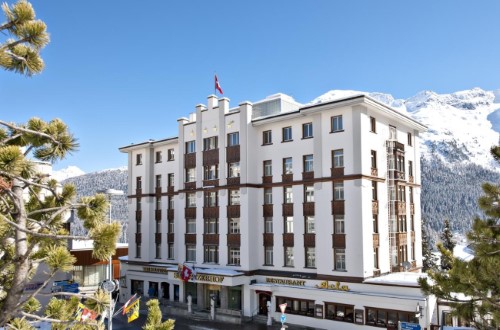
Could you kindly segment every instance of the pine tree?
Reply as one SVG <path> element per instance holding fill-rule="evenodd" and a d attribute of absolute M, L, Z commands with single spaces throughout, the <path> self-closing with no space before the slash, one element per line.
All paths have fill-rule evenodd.
<path fill-rule="evenodd" d="M 44 69 L 44 63 L 40 55 L 41 49 L 47 45 L 49 41 L 49 36 L 46 30 L 46 26 L 43 21 L 35 19 L 35 12 L 31 4 L 25 0 L 20 0 L 10 7 L 5 3 L 2 4 L 2 9 L 7 19 L 6 22 L 0 25 L 0 31 L 2 35 L 6 35 L 10 38 L 0 43 L 0 66 L 6 70 L 13 71 L 28 76 L 39 73 Z"/>
<path fill-rule="evenodd" d="M 425 271 L 431 270 L 435 270 L 437 269 L 436 260 L 436 256 L 432 253 L 431 244 L 429 240 L 428 230 L 427 225 L 425 219 L 422 218 L 422 250 L 423 266 L 422 270 Z"/>
<path fill-rule="evenodd" d="M 175 320 L 170 319 L 162 323 L 162 313 L 159 306 L 159 301 L 156 299 L 152 299 L 147 302 L 148 310 L 148 316 L 145 325 L 141 328 L 144 330 L 174 330 Z"/>
<path fill-rule="evenodd" d="M 478 329 L 496 329 L 500 324 L 500 278 L 499 274 L 500 266 L 500 184 L 484 183 L 483 188 L 484 195 L 479 199 L 478 204 L 485 214 L 485 218 L 475 218 L 472 229 L 467 235 L 469 246 L 474 252 L 474 257 L 470 260 L 455 259 L 452 254 L 441 245 L 441 250 L 451 260 L 451 266 L 448 272 L 429 271 L 428 274 L 433 283 L 429 283 L 424 277 L 418 280 L 423 292 L 428 295 L 433 294 L 438 298 L 449 302 L 452 309 L 452 314 L 466 320 Z M 491 150 L 493 157 L 500 162 L 500 149 L 497 145 Z"/>
<path fill-rule="evenodd" d="M 441 270 L 449 270 L 451 266 L 450 254 L 453 255 L 453 250 L 456 244 L 453 240 L 453 235 L 450 227 L 450 223 L 448 219 L 445 219 L 444 224 L 443 232 L 440 236 L 441 242 L 438 247 L 441 252 Z M 446 251 L 448 252 L 444 252 L 443 249 Z"/>

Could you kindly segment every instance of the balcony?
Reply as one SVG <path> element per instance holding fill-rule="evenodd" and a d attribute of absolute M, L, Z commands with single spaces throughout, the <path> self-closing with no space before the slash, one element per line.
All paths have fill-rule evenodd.
<path fill-rule="evenodd" d="M 293 203 L 283 203 L 282 206 L 282 215 L 285 216 L 293 216 Z"/>
<path fill-rule="evenodd" d="M 155 220 L 160 221 L 162 216 L 162 212 L 161 209 L 157 209 L 156 211 L 155 209 Z"/>
<path fill-rule="evenodd" d="M 293 182 L 293 174 L 282 174 L 282 182 L 289 182 L 287 183 Z"/>
<path fill-rule="evenodd" d="M 135 243 L 141 244 L 142 242 L 142 233 L 136 233 L 135 236 Z"/>
<path fill-rule="evenodd" d="M 160 187 L 155 187 L 155 194 L 157 195 L 161 195 L 162 191 L 162 188 Z"/>
<path fill-rule="evenodd" d="M 138 189 L 136 189 L 136 194 L 137 196 L 141 196 L 142 194 L 142 189 L 140 188 Z"/>
<path fill-rule="evenodd" d="M 345 234 L 332 234 L 332 247 L 335 248 L 344 248 L 346 247 L 346 243 Z"/>
<path fill-rule="evenodd" d="M 203 217 L 206 218 L 219 218 L 219 207 L 217 206 L 211 206 L 209 207 L 203 207 Z"/>
<path fill-rule="evenodd" d="M 230 177 L 228 178 L 227 179 L 227 185 L 230 186 L 235 186 L 240 185 L 240 177 Z"/>
<path fill-rule="evenodd" d="M 293 247 L 294 245 L 294 234 L 292 233 L 284 233 L 283 236 L 283 246 L 286 247 Z"/>
<path fill-rule="evenodd" d="M 162 240 L 162 234 L 160 233 L 155 233 L 155 244 L 161 244 Z"/>
<path fill-rule="evenodd" d="M 240 161 L 240 145 L 234 145 L 236 146 L 232 146 L 226 147 L 226 162 L 231 163 Z"/>
<path fill-rule="evenodd" d="M 241 235 L 239 234 L 227 234 L 227 244 L 228 246 L 239 247 L 241 244 Z"/>
<path fill-rule="evenodd" d="M 175 234 L 173 233 L 168 233 L 167 236 L 167 242 L 170 243 L 174 243 L 175 239 Z"/>
<path fill-rule="evenodd" d="M 174 186 L 168 186 L 167 189 L 167 193 L 171 194 L 174 193 Z"/>
<path fill-rule="evenodd" d="M 313 180 L 314 178 L 314 172 L 312 171 L 308 172 L 302 172 L 302 180 L 306 181 Z"/>
<path fill-rule="evenodd" d="M 263 216 L 266 217 L 272 217 L 273 215 L 273 204 L 264 204 L 263 207 Z"/>
<path fill-rule="evenodd" d="M 203 166 L 215 165 L 219 163 L 219 149 L 213 149 L 209 150 L 203 151 Z"/>
<path fill-rule="evenodd" d="M 371 168 L 371 176 L 373 176 L 377 177 L 378 175 L 378 169 L 376 168 Z"/>
<path fill-rule="evenodd" d="M 234 218 L 239 218 L 240 216 L 240 205 L 228 205 L 227 208 L 227 217 Z"/>
<path fill-rule="evenodd" d="M 167 212 L 167 219 L 169 220 L 173 220 L 174 218 L 174 209 L 168 209 Z"/>
<path fill-rule="evenodd" d="M 142 221 L 142 212 L 143 211 L 139 210 L 135 212 L 135 220 L 138 221 Z"/>
<path fill-rule="evenodd" d="M 206 245 L 219 245 L 219 234 L 203 234 L 203 244 Z"/>
<path fill-rule="evenodd" d="M 194 182 L 186 182 L 184 183 L 184 187 L 187 191 L 188 190 L 196 189 L 196 181 L 192 181 Z"/>
<path fill-rule="evenodd" d="M 345 202 L 344 200 L 340 200 L 338 201 L 334 200 L 333 202 L 332 200 L 332 215 L 344 215 L 345 213 Z"/>
<path fill-rule="evenodd" d="M 271 176 L 263 176 L 262 178 L 262 182 L 265 183 L 271 183 L 273 182 L 272 178 L 274 177 Z"/>
<path fill-rule="evenodd" d="M 399 232 L 401 233 L 396 233 L 396 245 L 399 246 L 403 245 L 407 245 L 407 233 L 405 232 L 403 233 Z"/>
<path fill-rule="evenodd" d="M 374 233 L 372 234 L 373 236 L 373 248 L 376 248 L 380 246 L 379 238 L 379 234 L 378 233 Z"/>
<path fill-rule="evenodd" d="M 192 168 L 196 167 L 196 153 L 190 153 L 184 155 L 184 167 L 187 168 Z"/>
<path fill-rule="evenodd" d="M 410 203 L 410 214 L 413 215 L 415 214 L 415 207 L 414 203 Z"/>
<path fill-rule="evenodd" d="M 408 180 L 410 183 L 414 183 L 415 179 L 414 181 L 414 176 L 410 175 L 409 174 Z"/>
<path fill-rule="evenodd" d="M 402 202 L 398 201 L 396 204 L 397 215 L 406 215 L 406 202 Z"/>
<path fill-rule="evenodd" d="M 336 168 L 331 168 L 331 177 L 334 178 L 340 178 L 344 177 L 344 167 L 338 167 Z"/>
<path fill-rule="evenodd" d="M 216 186 L 214 187 L 219 186 L 219 180 L 217 179 L 212 179 L 208 180 L 203 180 L 203 186 L 206 187 L 214 186 Z"/>
<path fill-rule="evenodd" d="M 189 244 L 196 245 L 196 234 L 192 234 L 192 233 L 190 234 L 185 234 L 185 244 Z"/>
<path fill-rule="evenodd" d="M 196 207 L 187 207 L 189 208 L 185 208 L 185 218 L 187 218 L 191 219 L 196 218 Z"/>
<path fill-rule="evenodd" d="M 372 214 L 378 214 L 379 212 L 379 205 L 378 200 L 373 200 L 372 203 Z"/>
<path fill-rule="evenodd" d="M 415 232 L 413 231 L 411 231 L 410 236 L 411 242 L 414 243 L 415 241 Z"/>
<path fill-rule="evenodd" d="M 263 236 L 263 245 L 266 246 L 274 246 L 274 234 L 272 233 L 264 233 Z"/>
<path fill-rule="evenodd" d="M 305 233 L 304 236 L 304 247 L 315 247 L 315 234 L 313 233 Z"/>
<path fill-rule="evenodd" d="M 314 216 L 315 214 L 315 203 L 313 202 L 304 202 L 303 205 L 303 215 L 306 216 Z"/>

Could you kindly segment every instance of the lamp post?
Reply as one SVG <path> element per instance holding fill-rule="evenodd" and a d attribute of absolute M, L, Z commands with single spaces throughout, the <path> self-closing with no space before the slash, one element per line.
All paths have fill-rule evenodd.
<path fill-rule="evenodd" d="M 113 273 L 112 254 L 109 258 L 109 265 L 108 274 L 109 278 L 108 281 L 103 282 L 103 289 L 109 292 L 110 304 L 109 308 L 108 323 L 108 330 L 112 330 L 112 319 L 114 311 L 114 302 L 112 296 L 113 291 L 116 289 L 113 279 Z M 112 224 L 112 196 L 121 196 L 125 194 L 122 190 L 110 189 L 104 190 L 98 190 L 98 193 L 102 193 L 108 196 L 109 200 L 109 223 Z"/>

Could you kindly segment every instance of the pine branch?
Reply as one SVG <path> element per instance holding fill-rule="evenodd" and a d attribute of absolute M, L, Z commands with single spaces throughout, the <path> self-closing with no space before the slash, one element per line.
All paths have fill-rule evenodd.
<path fill-rule="evenodd" d="M 90 322 L 90 321 L 83 323 L 80 321 L 74 321 L 76 320 L 71 321 L 67 321 L 49 318 L 36 315 L 25 312 L 21 312 L 21 316 L 22 315 L 28 318 L 40 321 L 43 321 L 51 323 L 64 324 L 72 325 L 77 324 L 84 324 L 90 326 L 97 327 L 100 325 L 96 322 Z"/>
<path fill-rule="evenodd" d="M 7 127 L 15 131 L 20 131 L 24 133 L 32 134 L 37 136 L 46 138 L 50 140 L 54 143 L 60 146 L 60 142 L 50 135 L 39 131 L 31 130 L 26 128 L 20 127 L 2 120 L 0 120 L 0 125 L 6 126 Z"/>
<path fill-rule="evenodd" d="M 20 308 L 32 298 L 36 296 L 42 289 L 46 288 L 46 287 L 50 281 L 55 275 L 57 272 L 57 270 L 55 270 L 50 273 L 48 277 L 38 289 L 37 289 L 28 296 L 27 297 L 24 301 L 20 301 L 16 306 L 16 308 Z"/>

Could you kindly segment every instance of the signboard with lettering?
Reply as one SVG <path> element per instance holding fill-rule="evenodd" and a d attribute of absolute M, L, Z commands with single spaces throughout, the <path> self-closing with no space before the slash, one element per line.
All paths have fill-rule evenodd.
<path fill-rule="evenodd" d="M 223 276 L 216 275 L 200 274 L 195 274 L 197 275 L 192 275 L 189 281 L 200 281 L 205 282 L 222 283 L 225 277 Z M 174 278 L 179 279 L 180 279 L 180 277 L 178 273 L 174 273 Z"/>
<path fill-rule="evenodd" d="M 269 278 L 269 277 L 265 279 L 267 283 L 278 284 L 293 286 L 305 286 L 305 280 L 284 279 L 273 278 Z"/>
<path fill-rule="evenodd" d="M 330 281 L 324 281 L 317 285 L 316 284 L 316 288 L 326 289 L 335 290 L 345 291 L 349 291 L 349 287 L 346 285 L 341 285 L 340 282 L 330 283 L 328 282 Z"/>
<path fill-rule="evenodd" d="M 400 330 L 421 330 L 421 326 L 419 324 L 406 322 L 400 322 L 399 327 Z"/>

